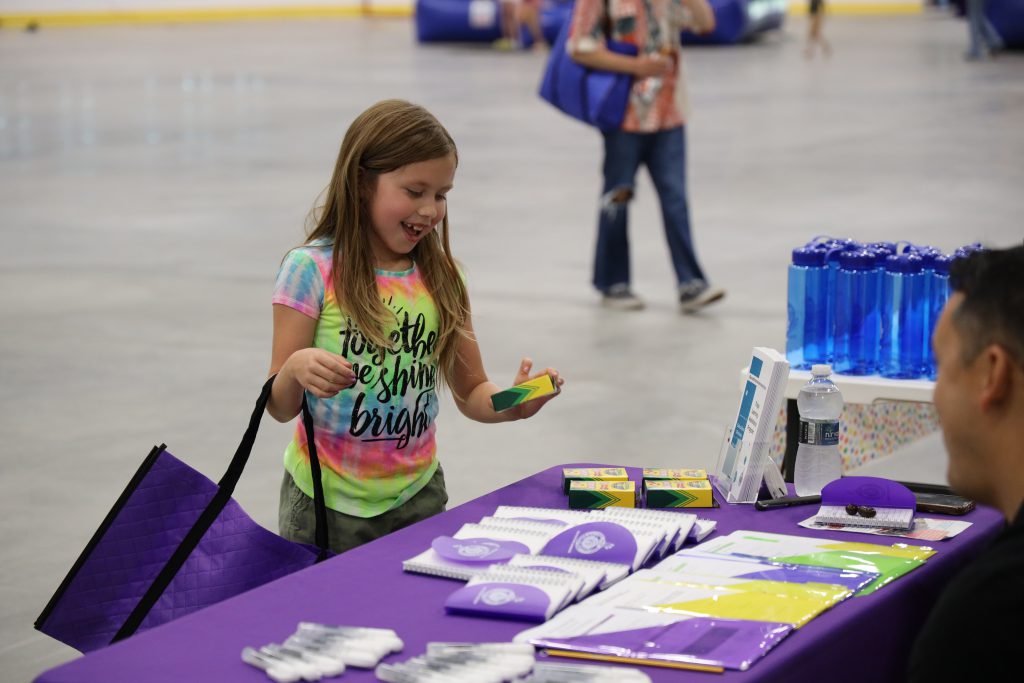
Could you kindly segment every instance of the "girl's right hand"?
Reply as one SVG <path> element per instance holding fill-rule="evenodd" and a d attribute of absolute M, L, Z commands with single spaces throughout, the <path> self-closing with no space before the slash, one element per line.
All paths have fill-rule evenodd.
<path fill-rule="evenodd" d="M 667 75 L 671 70 L 673 63 L 671 58 L 658 54 L 637 55 L 634 75 L 639 78 L 643 78 Z"/>
<path fill-rule="evenodd" d="M 286 364 L 291 374 L 302 387 L 318 398 L 330 398 L 336 395 L 342 390 L 355 384 L 356 377 L 350 362 L 338 355 L 323 349 L 310 347 L 294 352 L 288 359 Z"/>

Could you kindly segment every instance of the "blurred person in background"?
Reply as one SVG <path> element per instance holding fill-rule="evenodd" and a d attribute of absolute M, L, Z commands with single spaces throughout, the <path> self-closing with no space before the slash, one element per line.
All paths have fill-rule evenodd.
<path fill-rule="evenodd" d="M 497 49 L 506 50 L 514 50 L 522 47 L 520 39 L 524 28 L 528 31 L 532 39 L 533 50 L 548 47 L 540 27 L 540 6 L 541 0 L 499 0 L 501 37 L 493 44 Z"/>
<path fill-rule="evenodd" d="M 1003 41 L 985 15 L 987 0 L 965 0 L 965 10 L 969 31 L 969 46 L 965 58 L 970 61 L 974 61 L 990 57 L 1001 50 L 1003 46 Z"/>
<path fill-rule="evenodd" d="M 809 0 L 808 13 L 809 24 L 807 45 L 805 49 L 805 56 L 809 59 L 813 57 L 814 53 L 814 49 L 816 45 L 820 46 L 825 57 L 831 56 L 831 46 L 824 37 L 823 32 L 823 24 L 825 12 L 825 7 L 824 0 Z"/>
<path fill-rule="evenodd" d="M 593 284 L 602 296 L 602 306 L 618 310 L 641 310 L 646 304 L 632 291 L 628 234 L 628 205 L 634 195 L 636 173 L 642 163 L 647 167 L 659 198 L 665 234 L 676 279 L 676 291 L 681 311 L 689 314 L 723 298 L 726 290 L 710 284 L 696 257 L 691 231 L 686 186 L 686 154 L 680 33 L 684 28 L 699 34 L 714 30 L 715 16 L 706 0 L 576 0 L 566 46 L 571 58 L 586 68 L 630 74 L 634 77 L 623 122 L 618 130 L 602 130 L 604 145 L 603 184 L 593 278 Z M 606 41 L 610 39 L 636 46 L 636 57 L 609 51 Z"/>

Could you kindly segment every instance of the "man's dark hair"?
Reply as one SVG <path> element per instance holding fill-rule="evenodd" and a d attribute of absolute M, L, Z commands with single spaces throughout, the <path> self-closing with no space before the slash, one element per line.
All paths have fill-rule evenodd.
<path fill-rule="evenodd" d="M 1002 250 L 986 249 L 974 252 L 967 257 L 955 259 L 950 268 L 950 285 L 953 291 L 963 293 L 964 299 L 952 318 L 963 339 L 964 361 L 968 362 L 989 345 L 998 344 L 1014 357 L 1018 364 L 1024 365 L 1024 245 Z"/>

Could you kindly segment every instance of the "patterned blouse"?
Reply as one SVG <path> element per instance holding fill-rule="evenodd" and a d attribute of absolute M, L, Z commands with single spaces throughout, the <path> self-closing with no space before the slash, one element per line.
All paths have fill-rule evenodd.
<path fill-rule="evenodd" d="M 610 15 L 610 37 L 614 40 L 635 45 L 640 55 L 662 54 L 670 57 L 674 63 L 670 73 L 662 76 L 634 80 L 622 130 L 630 132 L 655 132 L 681 126 L 684 121 L 682 104 L 684 91 L 680 76 L 682 69 L 680 49 L 680 31 L 693 25 L 690 11 L 678 0 L 576 0 L 567 43 L 567 51 L 590 52 L 605 45 L 604 25 L 606 8 Z"/>

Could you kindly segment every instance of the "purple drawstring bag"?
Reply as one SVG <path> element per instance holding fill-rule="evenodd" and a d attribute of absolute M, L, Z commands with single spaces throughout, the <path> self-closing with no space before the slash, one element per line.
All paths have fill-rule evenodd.
<path fill-rule="evenodd" d="M 269 400 L 274 376 L 266 381 L 241 442 L 224 476 L 217 484 L 173 456 L 162 446 L 154 447 L 135 474 L 36 621 L 35 628 L 83 652 L 92 651 L 146 629 L 157 626 L 329 558 L 325 504 L 310 412 L 303 396 L 302 412 L 310 453 L 316 521 L 316 546 L 291 542 L 257 525 L 231 497 L 250 455 L 262 415 Z"/>

